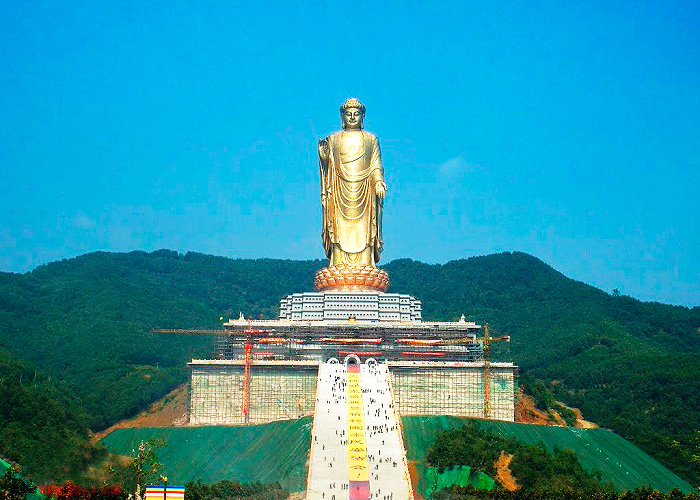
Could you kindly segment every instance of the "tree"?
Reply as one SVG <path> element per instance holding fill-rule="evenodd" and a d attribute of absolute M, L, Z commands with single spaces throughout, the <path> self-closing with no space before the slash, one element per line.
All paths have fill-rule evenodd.
<path fill-rule="evenodd" d="M 27 494 L 33 492 L 36 488 L 30 485 L 10 466 L 0 478 L 0 500 L 25 500 Z"/>
<path fill-rule="evenodd" d="M 154 437 L 146 441 L 140 441 L 137 450 L 133 450 L 134 456 L 127 465 L 115 468 L 112 468 L 112 473 L 116 481 L 119 482 L 126 491 L 133 491 L 135 500 L 140 500 L 145 489 L 145 485 L 157 481 L 161 476 L 163 469 L 163 464 L 159 461 L 156 450 L 167 445 L 163 439 Z"/>

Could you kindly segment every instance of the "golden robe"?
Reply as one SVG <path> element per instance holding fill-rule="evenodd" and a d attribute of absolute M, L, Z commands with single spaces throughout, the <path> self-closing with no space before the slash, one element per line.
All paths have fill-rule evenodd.
<path fill-rule="evenodd" d="M 374 134 L 361 130 L 335 132 L 326 138 L 327 147 L 319 147 L 322 210 L 323 214 L 322 242 L 331 267 L 338 264 L 359 265 L 364 264 L 374 266 L 379 260 L 382 247 L 382 235 L 381 222 L 383 201 L 376 193 L 376 184 L 383 181 L 383 171 L 378 139 Z"/>

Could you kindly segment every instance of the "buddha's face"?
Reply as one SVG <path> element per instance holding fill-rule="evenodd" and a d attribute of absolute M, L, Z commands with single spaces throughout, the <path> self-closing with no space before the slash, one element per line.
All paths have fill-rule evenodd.
<path fill-rule="evenodd" d="M 342 111 L 341 118 L 342 116 L 343 129 L 348 130 L 361 130 L 363 127 L 363 120 L 364 116 L 362 112 L 359 108 L 349 108 Z"/>

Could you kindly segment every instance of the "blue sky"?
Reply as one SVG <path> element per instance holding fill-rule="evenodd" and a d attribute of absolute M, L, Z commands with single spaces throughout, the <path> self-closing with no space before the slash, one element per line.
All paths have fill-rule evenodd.
<path fill-rule="evenodd" d="M 366 128 L 379 135 L 389 190 L 385 206 L 383 263 L 403 256 L 432 263 L 514 249 L 533 254 L 570 277 L 610 291 L 614 288 L 639 299 L 700 306 L 700 8 L 697 2 L 392 2 L 313 3 L 297 2 L 90 2 L 3 2 L 0 35 L 0 271 L 26 272 L 40 264 L 96 250 L 127 251 L 166 248 L 235 257 L 322 258 L 316 139 L 339 128 L 338 105 L 348 96 L 357 96 L 367 105 Z"/>

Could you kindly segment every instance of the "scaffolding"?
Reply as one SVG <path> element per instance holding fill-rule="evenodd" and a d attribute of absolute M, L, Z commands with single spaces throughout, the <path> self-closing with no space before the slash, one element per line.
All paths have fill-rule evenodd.
<path fill-rule="evenodd" d="M 299 418 L 313 413 L 318 364 L 313 363 L 281 364 L 267 364 L 251 368 L 248 392 L 250 401 L 244 414 L 244 378 L 245 363 L 238 360 L 227 361 L 211 360 L 194 360 L 188 364 L 191 370 L 189 418 L 189 423 L 193 425 L 261 423 L 273 421 Z"/>
<path fill-rule="evenodd" d="M 449 364 L 445 363 L 425 363 L 420 365 L 397 362 L 388 362 L 397 410 L 402 415 L 449 415 L 482 418 L 485 412 L 484 385 L 484 363 Z M 514 421 L 514 383 L 516 367 L 510 363 L 492 363 L 490 369 L 490 419 Z"/>
<path fill-rule="evenodd" d="M 363 360 L 373 358 L 389 367 L 398 412 L 403 415 L 437 414 L 476 417 L 514 421 L 514 396 L 516 367 L 511 363 L 492 362 L 487 354 L 492 340 L 508 340 L 507 336 L 491 338 L 486 325 L 483 339 L 475 335 L 480 326 L 469 322 L 400 324 L 338 322 L 332 324 L 274 321 L 236 321 L 225 324 L 223 330 L 201 331 L 195 333 L 216 333 L 217 359 L 191 361 L 189 424 L 234 424 L 257 423 L 296 418 L 313 413 L 318 366 L 332 358 L 343 359 L 354 354 Z"/>
<path fill-rule="evenodd" d="M 244 360 L 193 360 L 190 364 L 191 372 L 190 425 L 259 423 L 296 418 L 313 413 L 316 384 L 319 363 L 298 361 L 260 361 L 252 363 L 249 393 L 250 401 L 247 423 L 243 410 Z M 408 362 L 387 362 L 397 410 L 400 415 L 444 415 L 484 417 L 484 363 Z M 490 398 L 492 419 L 514 421 L 514 388 L 516 367 L 510 363 L 492 363 L 490 373 L 491 387 Z"/>
<path fill-rule="evenodd" d="M 302 331 L 258 335 L 249 340 L 245 336 L 244 332 L 231 332 L 219 333 L 216 337 L 216 358 L 221 360 L 232 359 L 244 359 L 246 355 L 245 347 L 248 341 L 252 342 L 250 354 L 252 360 L 311 360 L 322 362 L 334 357 L 339 358 L 354 353 L 364 356 L 372 356 L 378 359 L 422 361 L 429 360 L 483 362 L 483 347 L 474 334 L 460 337 L 419 337 L 408 335 L 403 331 L 377 329 L 372 329 L 372 335 L 357 335 L 346 332 L 340 333 L 336 332 L 320 334 Z"/>

